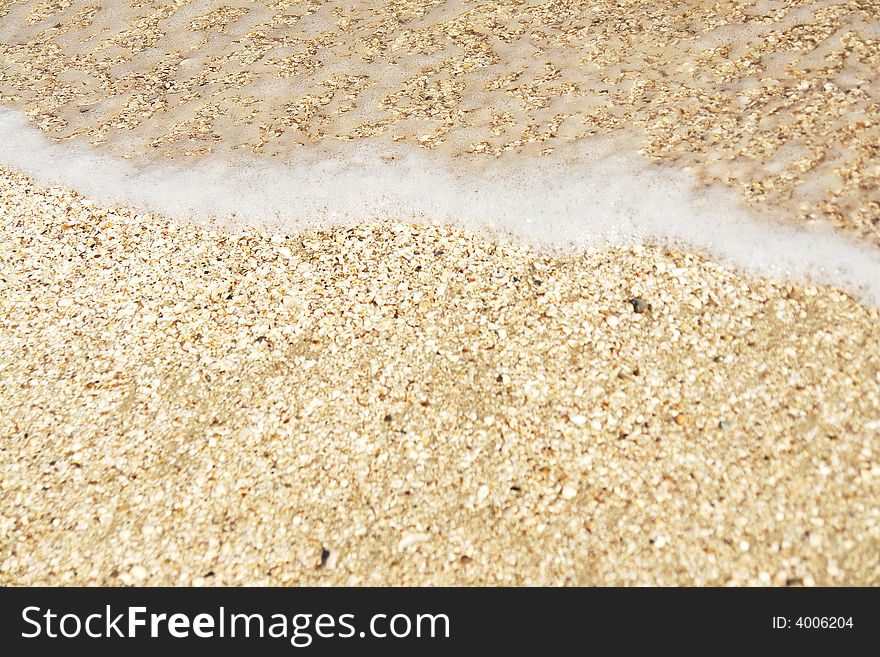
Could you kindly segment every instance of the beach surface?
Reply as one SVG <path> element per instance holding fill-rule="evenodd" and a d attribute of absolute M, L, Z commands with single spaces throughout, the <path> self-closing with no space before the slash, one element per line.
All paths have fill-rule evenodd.
<path fill-rule="evenodd" d="M 38 163 L 17 152 L 19 167 L 0 161 L 0 583 L 138 585 L 880 585 L 880 313 L 876 300 L 859 291 L 880 260 L 880 165 L 878 161 L 880 35 L 875 1 L 684 2 L 672 9 L 653 2 L 155 2 L 59 2 L 0 1 L 0 104 L 20 112 L 53 148 Z M 825 226 L 834 239 L 859 239 L 862 279 L 835 286 L 802 274 L 814 261 L 777 276 L 771 259 L 832 252 L 820 232 L 796 241 L 783 231 L 749 270 L 672 240 L 577 240 L 577 248 L 538 248 L 519 220 L 449 221 L 471 196 L 440 216 L 347 211 L 345 222 L 283 217 L 271 203 L 274 224 L 231 212 L 212 219 L 172 211 L 174 195 L 134 197 L 138 175 L 107 176 L 101 163 L 127 162 L 166 182 L 189 167 L 249 164 L 271 192 L 266 172 L 294 155 L 345 162 L 354 144 L 384 157 L 392 147 L 419 152 L 417 171 L 456 171 L 492 198 L 477 172 L 494 163 L 548 178 L 582 143 L 611 138 L 633 157 L 686 173 L 696 185 L 722 185 L 724 203 L 696 213 L 675 185 L 653 184 L 648 205 L 681 209 L 694 242 L 724 217 L 754 240 L 725 246 L 732 254 L 759 252 L 756 228 L 781 221 L 789 230 Z M 587 169 L 597 215 L 663 222 L 640 200 L 620 210 L 630 177 L 616 196 L 602 197 L 602 167 Z M 548 223 L 545 231 L 557 247 L 577 233 Z M 431 176 L 410 198 L 436 193 Z M 396 191 L 386 175 L 374 198 Z M 469 201 L 488 217 L 493 205 Z"/>
<path fill-rule="evenodd" d="M 750 280 L 696 256 L 653 248 L 599 249 L 566 260 L 450 227 L 385 223 L 291 235 L 227 234 L 119 208 L 101 208 L 64 189 L 40 189 L 20 174 L 2 171 L 0 370 L 1 580 L 7 584 L 878 584 L 880 543 L 880 324 L 878 312 L 833 289 Z"/>

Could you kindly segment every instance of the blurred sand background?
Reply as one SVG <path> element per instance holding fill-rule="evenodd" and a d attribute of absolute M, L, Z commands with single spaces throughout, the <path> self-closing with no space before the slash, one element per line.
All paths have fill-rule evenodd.
<path fill-rule="evenodd" d="M 103 207 L 68 189 L 42 187 L 19 172 L 0 167 L 0 581 L 7 584 L 865 584 L 880 584 L 880 324 L 877 311 L 832 288 L 751 279 L 693 254 L 653 247 L 593 249 L 579 256 L 555 257 L 503 239 L 444 226 L 386 221 L 286 235 L 218 231 L 122 207 Z M 332 154 L 351 141 L 409 144 L 453 161 L 549 157 L 590 136 L 624 132 L 646 156 L 736 189 L 752 208 L 797 222 L 825 221 L 879 244 L 878 2 L 700 2 L 119 2 L 0 2 L 0 103 L 19 108 L 51 139 L 79 141 L 124 158 L 182 162 L 241 153 L 277 159 L 303 148 Z"/>

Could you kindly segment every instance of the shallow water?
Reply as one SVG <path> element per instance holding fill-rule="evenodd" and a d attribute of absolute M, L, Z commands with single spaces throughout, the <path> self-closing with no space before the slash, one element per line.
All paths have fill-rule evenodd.
<path fill-rule="evenodd" d="M 102 200 L 124 203 L 196 220 L 290 231 L 316 223 L 361 221 L 380 216 L 450 221 L 512 233 L 544 246 L 574 248 L 648 240 L 695 247 L 747 270 L 784 278 L 810 278 L 845 286 L 872 300 L 880 299 L 879 251 L 831 231 L 826 222 L 879 242 L 878 83 L 871 70 L 879 55 L 877 6 L 874 2 L 817 0 L 743 2 L 469 1 L 398 2 L 139 0 L 108 4 L 59 0 L 0 3 L 0 100 L 17 109 L 0 112 L 0 160 L 55 184 L 72 186 Z"/>
<path fill-rule="evenodd" d="M 804 279 L 846 287 L 871 303 L 880 303 L 880 251 L 822 225 L 807 229 L 755 217 L 725 188 L 696 188 L 688 175 L 621 154 L 619 144 L 590 142 L 564 161 L 551 158 L 524 166 L 498 163 L 492 166 L 453 168 L 422 152 L 404 147 L 382 152 L 354 146 L 332 157 L 305 158 L 282 164 L 258 159 L 238 160 L 233 164 L 220 158 L 206 158 L 190 166 L 152 165 L 146 168 L 87 148 L 50 143 L 18 113 L 0 109 L 0 160 L 49 183 L 71 186 L 107 203 L 119 203 L 233 228 L 251 227 L 288 232 L 316 225 L 359 222 L 388 217 L 407 220 L 453 222 L 475 228 L 490 228 L 525 239 L 538 246 L 570 252 L 598 246 L 658 242 L 699 249 L 749 272 L 789 280 Z"/>

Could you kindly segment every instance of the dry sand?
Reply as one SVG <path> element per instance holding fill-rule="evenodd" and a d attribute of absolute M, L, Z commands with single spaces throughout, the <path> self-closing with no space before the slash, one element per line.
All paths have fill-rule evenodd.
<path fill-rule="evenodd" d="M 693 256 L 654 249 L 600 250 L 563 261 L 448 227 L 384 224 L 287 237 L 221 234 L 155 217 L 99 208 L 64 190 L 40 190 L 22 176 L 3 170 L 0 320 L 0 477 L 0 578 L 5 583 L 294 584 L 317 583 L 384 584 L 729 584 L 878 584 L 880 543 L 880 317 L 837 290 L 751 281 Z"/>
<path fill-rule="evenodd" d="M 836 289 L 751 279 L 692 254 L 652 247 L 596 249 L 575 257 L 553 257 L 503 239 L 444 226 L 386 222 L 288 235 L 219 231 L 120 207 L 101 207 L 67 189 L 41 187 L 14 170 L 0 171 L 0 584 L 880 584 L 880 314 Z M 877 63 L 876 2 L 683 3 L 676 15 L 654 2 L 467 3 L 470 12 L 452 12 L 453 3 L 390 3 L 306 3 L 334 19 L 310 24 L 315 38 L 277 45 L 272 39 L 301 22 L 298 3 L 120 3 L 115 26 L 88 2 L 1 2 L 0 95 L 54 138 L 90 139 L 111 152 L 163 151 L 154 157 L 193 158 L 225 145 L 279 150 L 368 134 L 487 157 L 544 150 L 625 125 L 642 130 L 646 155 L 684 164 L 740 190 L 756 208 L 782 209 L 802 221 L 818 214 L 877 242 L 877 81 L 859 77 Z M 327 99 L 306 89 L 336 79 L 321 67 L 357 55 L 391 100 L 372 117 L 352 86 Z M 304 86 L 301 107 L 247 100 L 274 88 L 248 76 L 261 70 Z M 395 60 L 430 53 L 438 49 L 432 69 L 393 88 Z M 728 42 L 723 27 L 763 24 L 742 48 Z M 466 103 L 499 98 L 509 108 L 495 116 L 474 115 Z M 198 50 L 214 53 L 191 71 L 180 64 Z M 785 16 L 802 5 L 813 12 L 799 22 Z"/>

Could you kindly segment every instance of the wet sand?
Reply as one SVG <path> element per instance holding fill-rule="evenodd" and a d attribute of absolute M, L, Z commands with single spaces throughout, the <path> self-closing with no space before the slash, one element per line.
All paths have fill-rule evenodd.
<path fill-rule="evenodd" d="M 671 5 L 650 0 L 449 1 L 415 2 L 196 0 L 116 2 L 110 12 L 99 1 L 8 2 L 0 29 L 0 103 L 20 108 L 50 137 L 89 143 L 123 157 L 194 161 L 213 153 L 282 158 L 304 149 L 337 151 L 353 142 L 409 144 L 442 156 L 486 159 L 548 156 L 584 139 L 634 131 L 638 149 L 650 158 L 688 168 L 707 182 L 721 182 L 737 190 L 755 211 L 780 215 L 798 224 L 824 220 L 880 244 L 880 170 L 877 147 L 880 137 L 880 9 L 874 0 L 767 0 L 744 2 L 689 0 Z"/>

